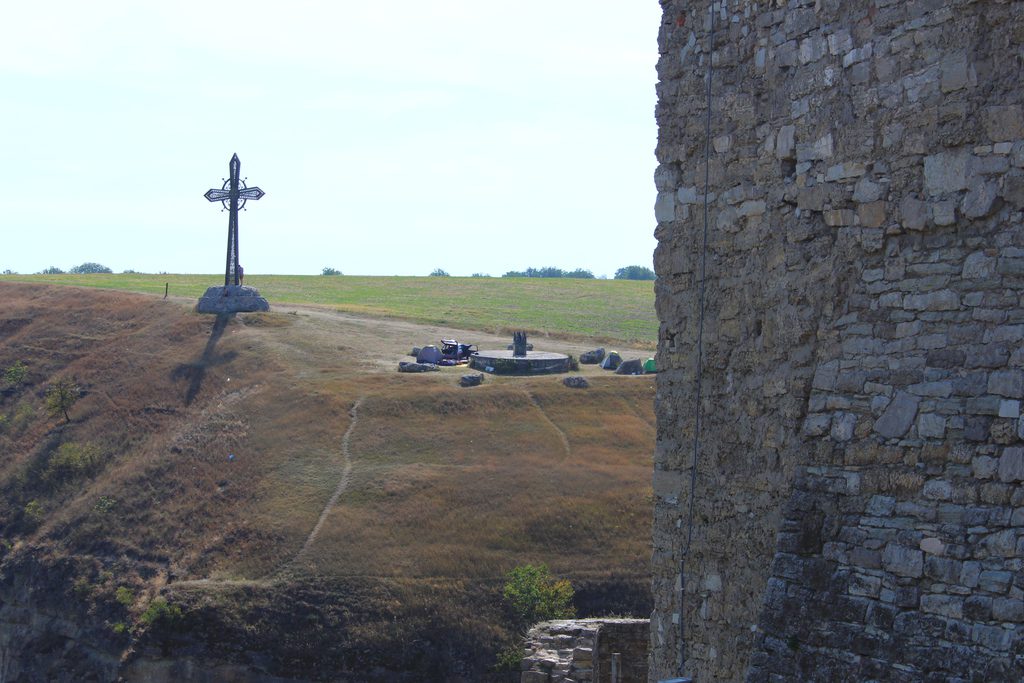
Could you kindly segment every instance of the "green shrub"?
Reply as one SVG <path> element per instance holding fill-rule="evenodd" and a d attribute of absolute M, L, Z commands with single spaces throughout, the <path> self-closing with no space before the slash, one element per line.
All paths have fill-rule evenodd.
<path fill-rule="evenodd" d="M 134 603 L 135 597 L 132 590 L 125 586 L 119 586 L 115 592 L 115 598 L 118 603 L 126 607 L 130 607 Z"/>
<path fill-rule="evenodd" d="M 102 454 L 98 446 L 91 443 L 81 444 L 73 442 L 68 442 L 60 446 L 50 457 L 42 477 L 45 482 L 55 484 L 69 481 L 94 474 L 99 468 L 102 463 Z"/>
<path fill-rule="evenodd" d="M 27 375 L 27 368 L 20 360 L 15 362 L 4 371 L 4 380 L 7 385 L 13 388 L 17 388 L 25 382 Z"/>
<path fill-rule="evenodd" d="M 128 628 L 124 622 L 116 622 L 111 626 L 111 630 L 116 634 L 120 635 L 126 633 Z"/>
<path fill-rule="evenodd" d="M 522 645 L 517 643 L 508 645 L 497 653 L 494 670 L 499 672 L 508 671 L 508 672 L 517 671 L 521 669 L 524 651 Z"/>
<path fill-rule="evenodd" d="M 164 598 L 155 598 L 149 605 L 140 617 L 140 621 L 147 626 L 160 625 L 172 627 L 177 625 L 180 621 L 183 615 L 181 608 L 176 605 L 170 605 Z"/>
<path fill-rule="evenodd" d="M 43 520 L 45 516 L 45 510 L 42 505 L 38 500 L 30 500 L 24 507 L 23 511 L 25 519 L 30 525 L 34 527 L 39 525 Z"/>
<path fill-rule="evenodd" d="M 85 599 L 92 595 L 93 587 L 86 577 L 78 577 L 75 581 L 72 587 L 73 592 L 80 598 Z"/>
<path fill-rule="evenodd" d="M 513 614 L 518 627 L 522 629 L 541 621 L 556 619 L 571 618 L 576 613 L 572 603 L 574 590 L 568 580 L 554 578 L 545 563 L 535 565 L 528 564 L 516 567 L 507 573 L 502 595 Z"/>
<path fill-rule="evenodd" d="M 106 513 L 111 511 L 116 505 L 116 499 L 109 496 L 101 496 L 94 506 L 95 510 L 101 513 Z"/>
<path fill-rule="evenodd" d="M 18 433 L 22 432 L 35 417 L 35 408 L 30 402 L 23 400 L 17 404 L 13 415 L 9 421 L 9 424 L 12 430 Z"/>
<path fill-rule="evenodd" d="M 322 276 L 339 276 L 343 274 L 341 271 L 332 267 L 324 267 L 322 270 Z"/>

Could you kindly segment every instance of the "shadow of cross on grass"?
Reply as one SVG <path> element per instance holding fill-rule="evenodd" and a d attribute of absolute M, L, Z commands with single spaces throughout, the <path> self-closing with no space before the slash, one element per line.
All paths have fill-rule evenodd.
<path fill-rule="evenodd" d="M 183 363 L 174 368 L 171 374 L 172 381 L 188 380 L 188 385 L 185 396 L 185 405 L 190 405 L 195 398 L 201 388 L 203 379 L 208 368 L 218 365 L 228 363 L 236 357 L 237 353 L 233 351 L 218 355 L 214 352 L 216 345 L 222 336 L 227 324 L 234 315 L 233 313 L 218 314 L 210 335 L 201 357 L 193 363 Z"/>

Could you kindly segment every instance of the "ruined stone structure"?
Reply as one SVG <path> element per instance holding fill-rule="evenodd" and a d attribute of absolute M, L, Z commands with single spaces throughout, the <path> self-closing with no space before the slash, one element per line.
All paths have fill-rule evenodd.
<path fill-rule="evenodd" d="M 648 675 L 648 647 L 649 621 L 645 619 L 611 618 L 593 618 L 589 619 L 549 621 L 535 625 L 527 635 L 521 683 L 645 683 Z"/>
<path fill-rule="evenodd" d="M 664 14 L 659 40 L 656 290 L 660 332 L 654 538 L 651 681 L 678 675 L 685 640 L 685 671 L 700 681 L 1015 681 L 1024 679 L 1024 424 L 1020 412 L 1024 393 L 1024 89 L 1021 85 L 1024 3 L 994 0 L 776 0 L 772 2 L 661 0 Z M 699 298 L 705 197 L 709 211 L 700 440 L 693 517 L 688 515 L 696 404 Z M 706 77 L 712 62 L 709 185 L 704 180 Z M 681 585 L 680 567 L 689 522 L 694 532 Z"/>

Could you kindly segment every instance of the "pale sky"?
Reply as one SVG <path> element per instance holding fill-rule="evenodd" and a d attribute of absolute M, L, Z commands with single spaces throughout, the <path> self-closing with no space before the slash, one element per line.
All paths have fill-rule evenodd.
<path fill-rule="evenodd" d="M 654 240 L 655 67 L 660 9 L 657 0 L 470 0 L 147 2 L 136 0 L 5 2 L 0 29 L 0 268 L 25 273 L 98 261 L 118 272 L 222 273 L 228 216 L 202 194 L 221 185 L 232 153 L 238 153 L 249 184 L 267 193 L 240 215 L 240 261 L 248 274 L 316 274 L 326 265 L 354 275 L 424 275 L 439 267 L 456 276 L 553 266 L 611 276 L 622 265 L 651 265 Z"/>

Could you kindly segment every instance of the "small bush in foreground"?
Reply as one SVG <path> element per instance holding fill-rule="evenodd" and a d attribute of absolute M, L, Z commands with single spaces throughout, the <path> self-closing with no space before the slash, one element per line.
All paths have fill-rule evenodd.
<path fill-rule="evenodd" d="M 545 563 L 535 565 L 528 564 L 515 567 L 507 573 L 503 596 L 513 614 L 519 628 L 524 629 L 537 622 L 555 619 L 571 618 L 576 613 L 572 603 L 574 590 L 567 579 L 555 579 Z"/>
<path fill-rule="evenodd" d="M 523 648 L 521 644 L 515 643 L 507 646 L 498 652 L 493 670 L 500 672 L 510 672 L 521 670 L 523 655 Z"/>

